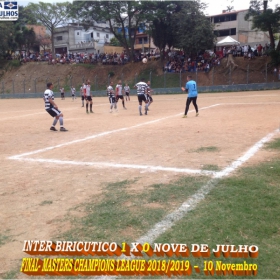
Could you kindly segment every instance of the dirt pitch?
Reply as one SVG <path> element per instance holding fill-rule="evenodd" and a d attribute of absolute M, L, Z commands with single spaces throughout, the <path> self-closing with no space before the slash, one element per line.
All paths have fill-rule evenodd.
<path fill-rule="evenodd" d="M 1 142 L 0 215 L 1 229 L 0 236 L 7 238 L 0 248 L 0 274 L 16 268 L 19 272 L 18 262 L 27 255 L 22 252 L 23 240 L 48 240 L 67 229 L 71 225 L 61 223 L 69 208 L 86 201 L 93 195 L 99 195 L 102 191 L 101 187 L 102 183 L 138 178 L 132 190 L 139 192 L 148 185 L 155 183 L 165 183 L 182 175 L 199 174 L 210 168 L 209 177 L 215 172 L 223 169 L 243 154 L 260 139 L 279 128 L 280 120 L 279 110 L 280 104 L 280 91 L 262 91 L 210 94 L 200 94 L 198 100 L 200 115 L 196 117 L 192 106 L 187 119 L 182 119 L 186 95 L 161 95 L 155 96 L 148 115 L 139 116 L 136 97 L 132 96 L 131 101 L 127 103 L 127 110 L 123 110 L 119 104 L 118 113 L 109 114 L 109 104 L 107 98 L 94 98 L 93 114 L 86 114 L 85 108 L 81 108 L 81 101 L 77 98 L 73 103 L 69 96 L 64 100 L 56 99 L 57 104 L 64 114 L 67 132 L 53 132 L 49 130 L 53 119 L 44 111 L 43 99 L 0 100 Z M 263 160 L 264 155 L 261 151 L 249 163 L 258 160 Z M 45 207 L 40 206 L 49 201 L 53 202 Z M 205 149 L 214 149 L 208 154 Z"/>

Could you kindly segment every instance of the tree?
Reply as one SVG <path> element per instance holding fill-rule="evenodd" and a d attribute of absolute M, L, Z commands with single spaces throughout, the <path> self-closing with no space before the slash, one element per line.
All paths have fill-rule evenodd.
<path fill-rule="evenodd" d="M 26 9 L 30 10 L 38 22 L 42 23 L 50 32 L 51 36 L 52 54 L 54 58 L 55 56 L 54 39 L 54 34 L 55 28 L 62 24 L 66 22 L 68 18 L 68 12 L 69 2 L 50 4 L 52 3 L 39 2 L 38 4 L 34 3 L 29 3 Z"/>
<path fill-rule="evenodd" d="M 143 23 L 150 19 L 149 16 L 153 11 L 149 8 L 153 5 L 152 2 L 128 1 L 81 1 L 83 2 L 74 1 L 71 11 L 73 15 L 82 20 L 82 24 L 87 28 L 92 25 L 97 21 L 105 21 L 109 23 L 110 30 L 114 35 L 115 37 L 126 50 L 129 55 L 133 61 L 134 58 L 134 47 L 137 31 L 141 23 Z"/>
<path fill-rule="evenodd" d="M 172 27 L 175 38 L 174 47 L 181 49 L 183 49 L 186 54 L 193 55 L 197 55 L 199 51 L 213 48 L 215 39 L 214 30 L 212 25 L 209 20 L 202 12 L 202 8 L 198 2 L 186 2 L 182 4 L 182 9 L 177 13 L 173 15 L 172 20 Z"/>
<path fill-rule="evenodd" d="M 174 42 L 174 35 L 172 27 L 172 18 L 176 12 L 177 12 L 181 9 L 180 4 L 179 2 L 172 3 L 168 2 L 155 2 L 155 6 L 153 10 L 156 12 L 153 14 L 154 20 L 153 18 L 151 29 L 151 33 L 153 40 L 154 44 L 158 47 L 160 51 L 161 59 L 163 59 L 163 55 L 162 54 L 166 47 L 168 45 L 169 49 L 173 46 Z"/>
<path fill-rule="evenodd" d="M 16 50 L 16 46 L 17 46 L 16 42 L 14 40 L 14 23 L 12 22 L 6 22 L 0 21 L 0 32 L 1 36 L 0 45 L 0 57 L 6 58 L 8 56 L 13 52 Z"/>
<path fill-rule="evenodd" d="M 277 7 L 274 11 L 271 9 L 267 9 L 267 1 L 253 0 L 250 1 L 250 6 L 248 12 L 245 17 L 245 20 L 252 21 L 253 25 L 252 26 L 253 29 L 258 29 L 263 31 L 267 31 L 269 34 L 270 41 L 270 45 L 271 49 L 275 49 L 275 33 L 279 33 L 280 25 L 280 7 Z M 280 40 L 279 42 L 276 49 L 276 50 L 280 51 Z"/>
<path fill-rule="evenodd" d="M 46 51 L 46 49 L 49 49 L 51 44 L 51 37 L 47 34 L 43 35 L 38 35 L 36 38 L 36 40 L 39 46 L 43 48 L 44 54 Z"/>

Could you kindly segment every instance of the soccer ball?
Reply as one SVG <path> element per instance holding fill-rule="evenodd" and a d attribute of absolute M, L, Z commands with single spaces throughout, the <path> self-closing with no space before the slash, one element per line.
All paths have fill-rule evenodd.
<path fill-rule="evenodd" d="M 147 59 L 145 58 L 143 58 L 142 61 L 143 63 L 147 63 Z"/>

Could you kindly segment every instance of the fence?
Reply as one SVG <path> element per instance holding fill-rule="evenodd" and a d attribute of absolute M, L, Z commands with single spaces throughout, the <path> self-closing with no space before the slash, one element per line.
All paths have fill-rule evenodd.
<path fill-rule="evenodd" d="M 262 69 L 254 70 L 250 69 L 250 65 L 249 63 L 246 69 L 222 68 L 219 66 L 214 67 L 208 73 L 200 72 L 181 72 L 177 73 L 163 72 L 159 74 L 156 71 L 150 70 L 141 71 L 141 75 L 137 72 L 130 74 L 129 78 L 124 75 L 124 73 L 112 77 L 110 72 L 110 74 L 103 76 L 97 74 L 86 76 L 88 77 L 77 75 L 70 75 L 63 77 L 56 76 L 56 72 L 52 73 L 49 72 L 47 76 L 39 76 L 36 72 L 29 76 L 20 77 L 17 75 L 13 77 L 8 81 L 2 80 L 0 82 L 0 97 L 4 94 L 21 94 L 30 96 L 30 94 L 36 94 L 44 92 L 47 82 L 51 81 L 54 85 L 54 92 L 59 92 L 59 87 L 64 87 L 66 94 L 70 94 L 70 87 L 73 85 L 78 93 L 83 82 L 89 79 L 92 83 L 91 90 L 96 93 L 101 92 L 106 93 L 106 88 L 111 80 L 115 82 L 120 79 L 125 83 L 128 83 L 131 89 L 143 77 L 146 81 L 150 80 L 152 89 L 161 92 L 169 92 L 175 88 L 179 88 L 185 85 L 187 75 L 192 75 L 192 77 L 197 83 L 200 88 L 204 86 L 210 89 L 211 88 L 216 86 L 262 84 L 276 83 L 279 81 L 277 76 L 273 72 L 268 70 L 267 63 Z M 233 75 L 235 71 L 239 71 L 239 75 Z"/>

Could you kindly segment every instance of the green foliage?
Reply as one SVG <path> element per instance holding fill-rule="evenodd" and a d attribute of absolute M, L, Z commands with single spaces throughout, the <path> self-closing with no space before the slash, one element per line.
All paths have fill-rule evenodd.
<path fill-rule="evenodd" d="M 55 55 L 54 52 L 54 40 L 53 36 L 55 29 L 55 28 L 64 23 L 68 20 L 68 12 L 70 4 L 69 2 L 57 3 L 52 4 L 52 3 L 39 2 L 38 4 L 36 3 L 29 3 L 27 7 L 26 8 L 27 12 L 32 12 L 32 14 L 37 21 L 41 23 L 50 31 L 52 44 L 53 56 Z"/>
<path fill-rule="evenodd" d="M 271 50 L 269 53 L 269 54 L 271 57 L 271 64 L 272 66 L 276 66 L 276 68 L 279 64 L 280 66 L 280 50 Z"/>
<path fill-rule="evenodd" d="M 266 6 L 262 7 L 264 3 L 264 1 L 256 0 L 251 0 L 249 10 L 245 17 L 245 20 L 252 21 L 253 25 L 252 26 L 253 29 L 258 29 L 263 31 L 267 31 L 269 34 L 270 40 L 270 44 L 272 49 L 275 49 L 275 34 L 279 32 L 280 24 L 280 7 L 278 7 L 274 10 L 270 9 L 267 9 Z M 276 49 L 280 51 L 280 40 Z"/>
<path fill-rule="evenodd" d="M 112 46 L 121 46 L 120 42 L 117 38 L 113 37 L 112 39 L 111 37 L 110 44 Z"/>
<path fill-rule="evenodd" d="M 185 53 L 192 55 L 196 55 L 199 51 L 212 48 L 214 44 L 215 38 L 213 27 L 206 16 L 201 12 L 200 8 L 199 3 L 195 2 L 187 2 L 182 5 L 182 9 L 172 17 L 172 27 L 175 38 L 174 47 L 181 49 L 184 49 Z"/>
<path fill-rule="evenodd" d="M 14 29 L 14 24 L 15 23 L 11 22 L 0 21 L 0 32 L 1 36 L 0 45 L 0 58 L 5 58 L 9 56 L 11 52 L 15 51 L 17 45 L 16 44 L 14 41 L 14 35 L 13 37 Z"/>

